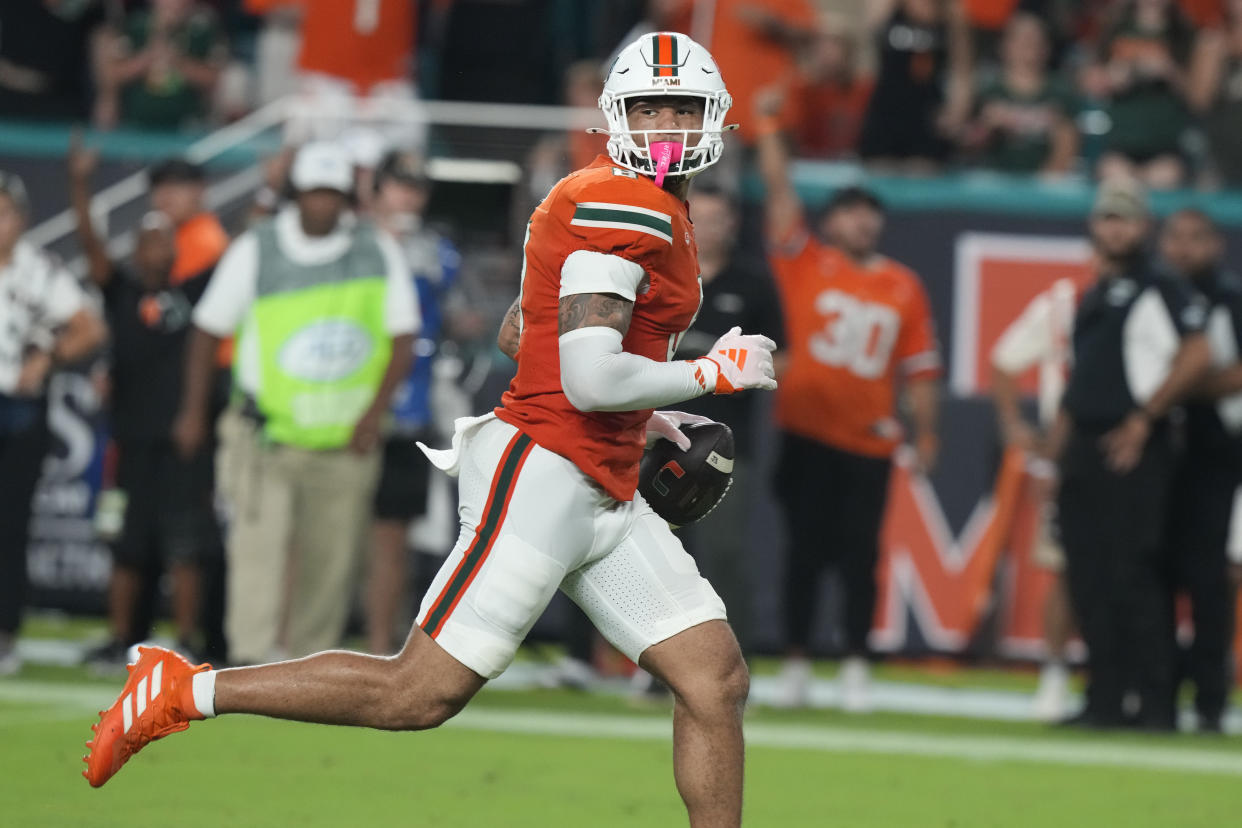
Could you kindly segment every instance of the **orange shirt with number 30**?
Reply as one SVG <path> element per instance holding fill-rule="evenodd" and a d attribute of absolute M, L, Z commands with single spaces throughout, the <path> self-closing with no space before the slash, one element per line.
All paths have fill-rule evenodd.
<path fill-rule="evenodd" d="M 837 248 L 818 242 L 803 231 L 803 239 L 784 254 L 772 254 L 771 263 L 785 314 L 789 362 L 777 390 L 775 418 L 782 429 L 854 454 L 888 457 L 901 439 L 901 427 L 894 416 L 898 380 L 939 376 L 941 365 L 932 317 L 924 288 L 916 275 L 903 265 L 881 256 L 864 266 L 856 263 Z"/>

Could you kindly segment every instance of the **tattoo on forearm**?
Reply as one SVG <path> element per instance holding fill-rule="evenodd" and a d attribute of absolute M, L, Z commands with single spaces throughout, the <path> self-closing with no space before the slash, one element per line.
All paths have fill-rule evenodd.
<path fill-rule="evenodd" d="M 516 341 L 520 337 L 521 331 L 521 311 L 519 303 L 515 301 L 506 314 L 504 324 L 507 335 Z"/>
<path fill-rule="evenodd" d="M 521 315 L 520 300 L 515 299 L 506 313 L 499 332 L 497 341 L 501 351 L 512 359 L 516 359 L 516 355 L 519 349 L 521 333 Z"/>
<path fill-rule="evenodd" d="M 586 327 L 602 326 L 616 329 L 624 335 L 628 330 L 633 310 L 633 303 L 613 294 L 576 294 L 560 299 L 558 334 Z"/>

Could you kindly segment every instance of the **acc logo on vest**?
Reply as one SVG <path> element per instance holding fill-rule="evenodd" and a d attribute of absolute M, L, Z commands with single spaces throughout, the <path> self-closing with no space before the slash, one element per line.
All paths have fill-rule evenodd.
<path fill-rule="evenodd" d="M 345 319 L 330 319 L 316 322 L 302 328 L 292 335 L 279 350 L 277 361 L 282 371 L 295 378 L 311 382 L 332 382 L 346 378 L 362 367 L 372 352 L 373 344 L 371 335 L 360 325 Z"/>

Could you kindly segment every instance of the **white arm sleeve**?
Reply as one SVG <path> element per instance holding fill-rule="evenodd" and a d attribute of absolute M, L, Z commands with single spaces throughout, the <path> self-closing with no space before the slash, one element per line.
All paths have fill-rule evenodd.
<path fill-rule="evenodd" d="M 257 282 L 258 256 L 258 242 L 253 233 L 246 233 L 233 242 L 225 252 L 211 276 L 206 289 L 193 311 L 193 323 L 203 331 L 221 338 L 233 336 L 240 326 L 255 298 Z"/>
<path fill-rule="evenodd" d="M 561 276 L 560 298 L 577 294 L 615 294 L 631 302 L 635 301 L 638 288 L 644 275 L 644 269 L 638 264 L 618 256 L 585 250 L 576 250 L 567 257 L 562 267 Z"/>
<path fill-rule="evenodd" d="M 654 408 L 702 396 L 714 387 L 714 367 L 710 361 L 692 362 L 659 362 L 622 351 L 622 335 L 614 329 L 600 326 L 572 330 L 559 337 L 560 371 L 562 388 L 569 401 L 581 411 L 628 411 Z"/>

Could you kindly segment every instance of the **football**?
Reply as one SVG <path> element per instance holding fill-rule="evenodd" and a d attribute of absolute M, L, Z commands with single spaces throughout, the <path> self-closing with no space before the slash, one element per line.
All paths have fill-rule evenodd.
<path fill-rule="evenodd" d="M 683 425 L 680 429 L 691 440 L 691 447 L 684 452 L 670 440 L 658 439 L 644 454 L 640 464 L 639 491 L 657 514 L 674 526 L 683 526 L 700 520 L 713 510 L 725 496 L 731 485 L 735 454 L 732 430 L 722 422 Z"/>

